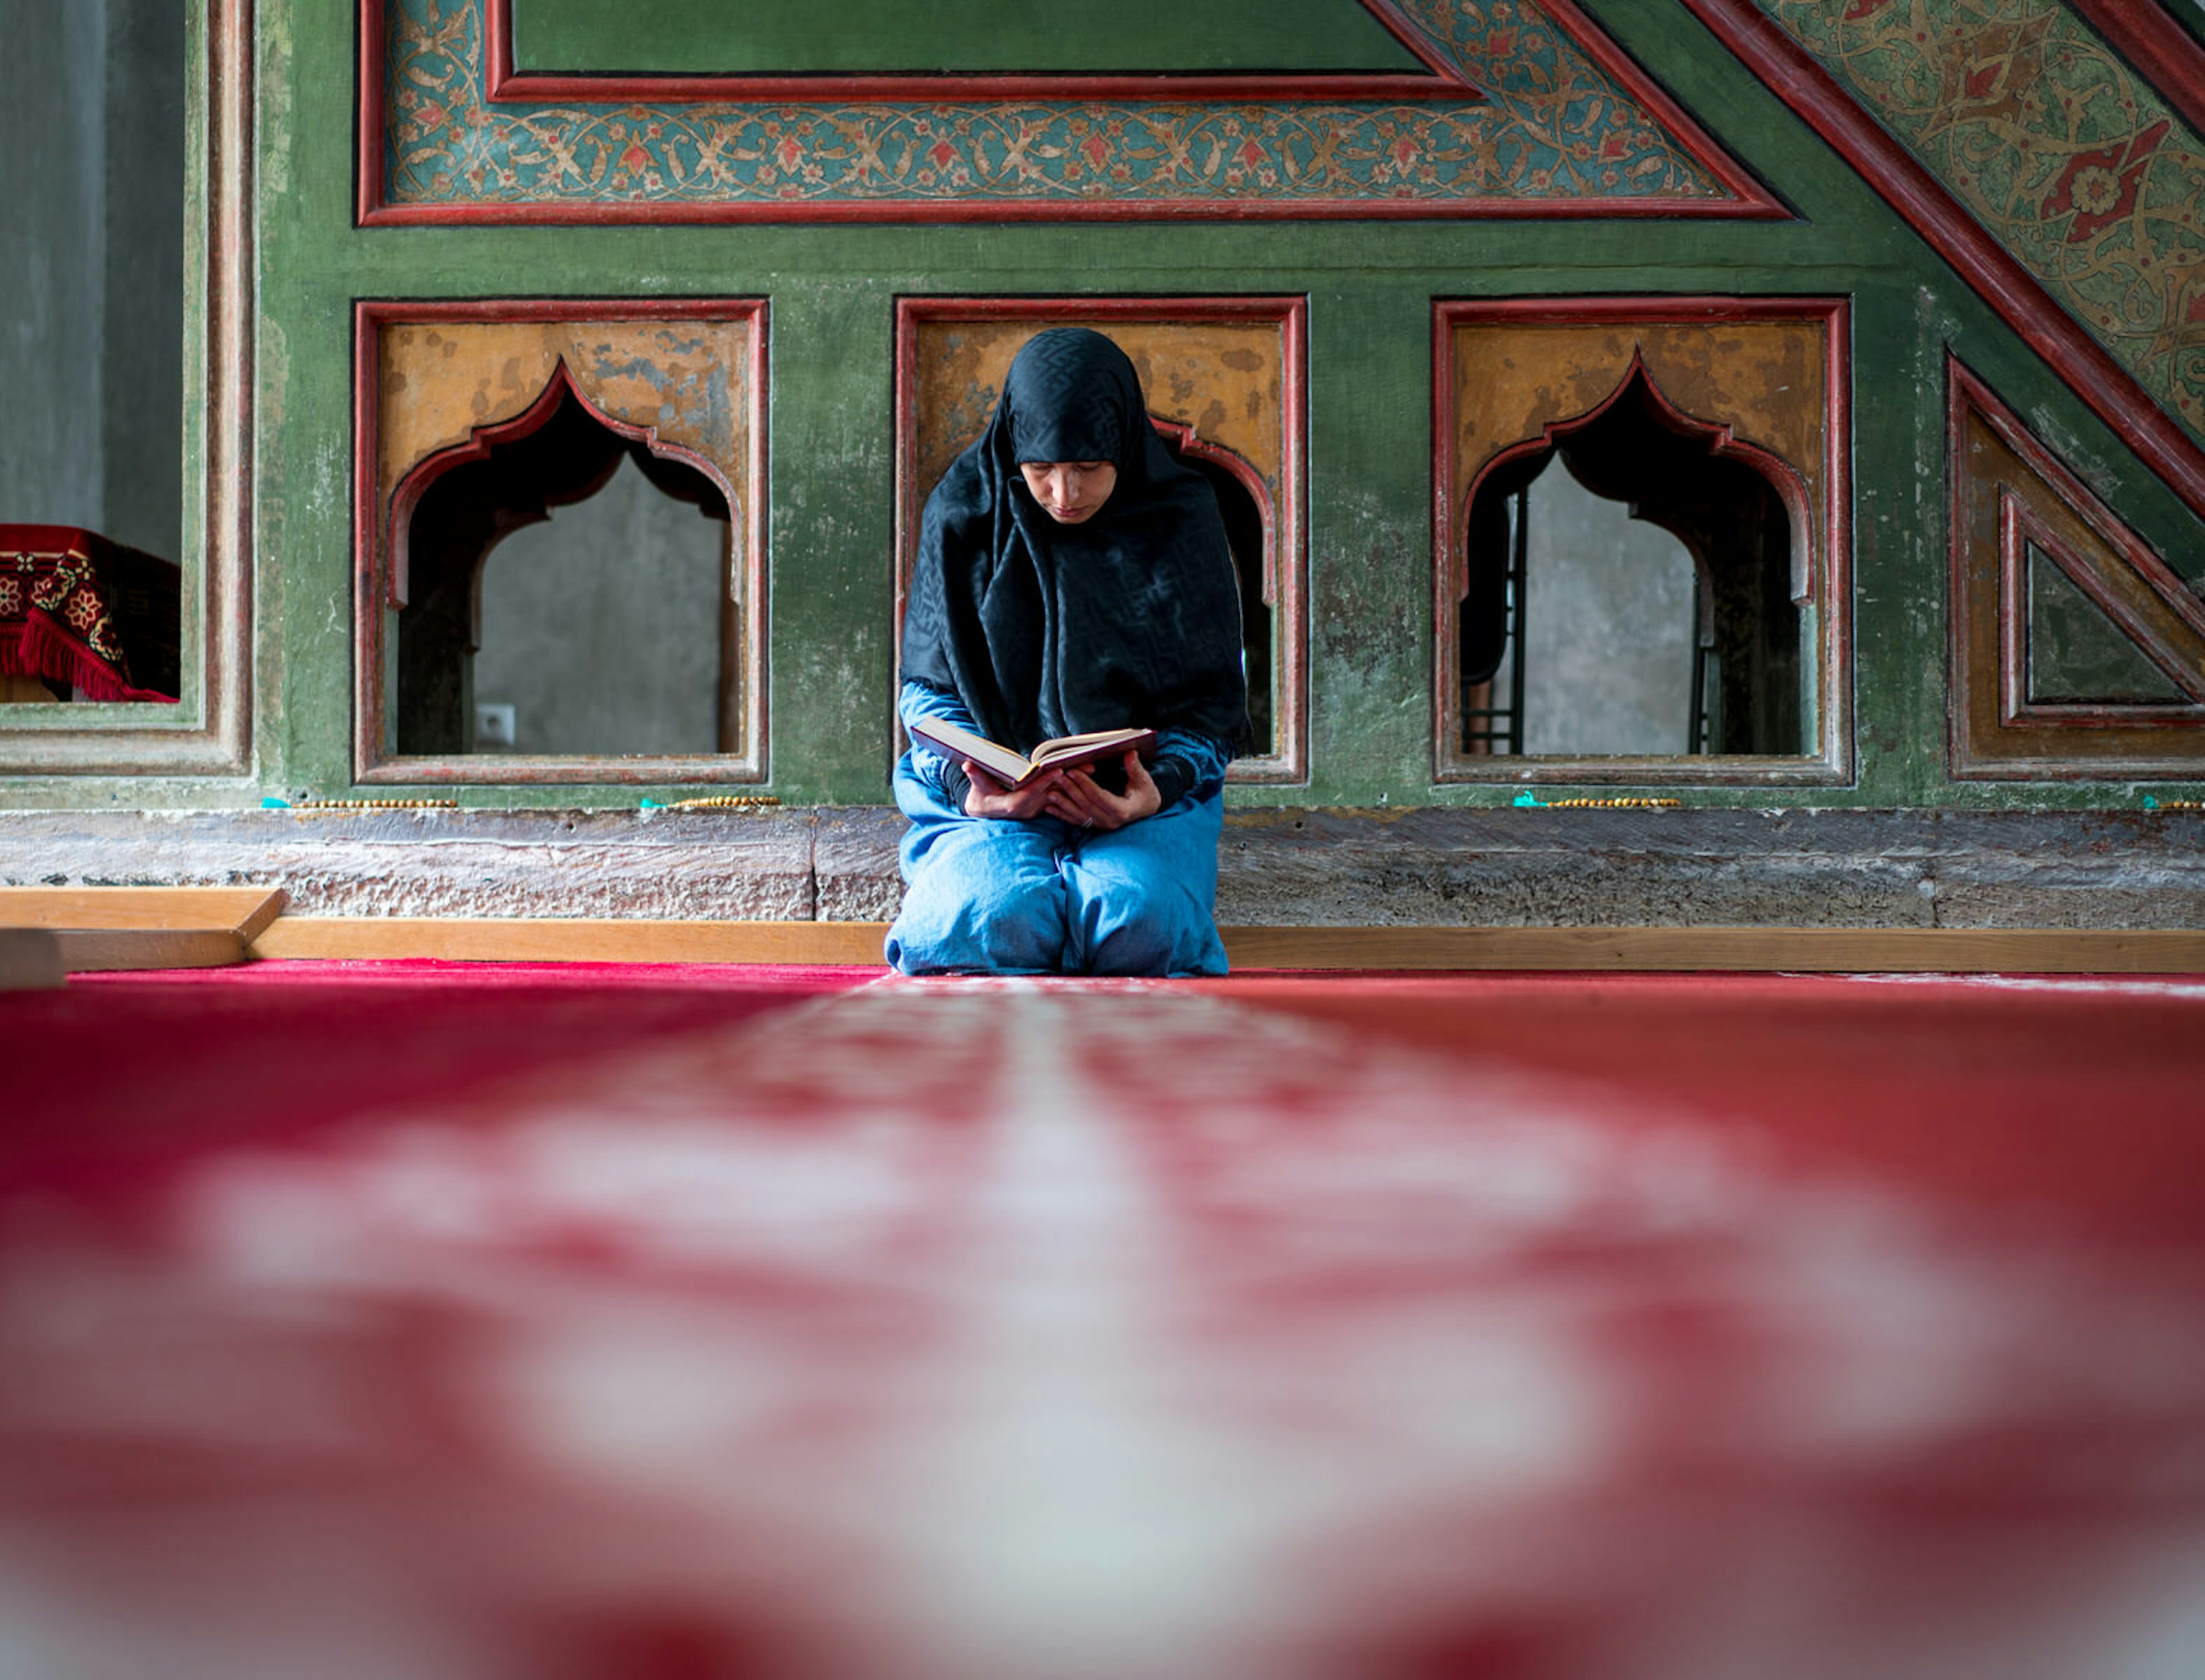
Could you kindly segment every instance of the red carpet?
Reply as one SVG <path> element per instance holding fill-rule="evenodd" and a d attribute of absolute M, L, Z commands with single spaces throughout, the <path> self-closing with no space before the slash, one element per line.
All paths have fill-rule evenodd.
<path fill-rule="evenodd" d="M 613 1677 L 2188 1677 L 2205 1648 L 2204 985 L 1703 977 L 1242 977 L 1220 983 L 865 982 L 870 971 L 287 965 L 187 977 L 114 977 L 0 1000 L 11 1056 L 0 1223 L 0 1672 L 45 1676 Z"/>

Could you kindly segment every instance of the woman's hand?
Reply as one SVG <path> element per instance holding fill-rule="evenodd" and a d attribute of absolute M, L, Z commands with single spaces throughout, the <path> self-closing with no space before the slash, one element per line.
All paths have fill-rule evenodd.
<path fill-rule="evenodd" d="M 972 760 L 966 760 L 961 764 L 970 783 L 965 803 L 965 811 L 970 816 L 995 819 L 1028 820 L 1051 810 L 1050 800 L 1064 778 L 1063 772 L 1049 771 L 1014 790 L 1007 787 Z"/>
<path fill-rule="evenodd" d="M 1047 805 L 1049 814 L 1075 826 L 1099 831 L 1114 830 L 1155 814 L 1162 806 L 1160 791 L 1136 751 L 1128 751 L 1123 757 L 1127 787 L 1124 795 L 1114 795 L 1099 786 L 1088 766 L 1082 766 L 1061 775 Z"/>

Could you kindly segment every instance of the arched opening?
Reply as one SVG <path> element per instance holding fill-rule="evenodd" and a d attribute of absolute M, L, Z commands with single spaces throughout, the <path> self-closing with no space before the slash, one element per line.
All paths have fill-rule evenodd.
<path fill-rule="evenodd" d="M 1496 458 L 1474 486 L 1465 530 L 1468 586 L 1459 612 L 1461 751 L 1470 755 L 1800 755 L 1814 751 L 1802 690 L 1803 579 L 1797 574 L 1792 512 L 1773 477 L 1782 465 L 1730 443 L 1727 429 L 1698 424 L 1673 408 L 1637 362 L 1619 389 L 1590 415 Z M 1557 518 L 1577 496 L 1548 468 L 1557 460 L 1581 490 L 1674 537 L 1691 570 L 1689 596 L 1669 544 L 1636 540 L 1579 510 Z M 1651 662 L 1670 668 L 1645 681 L 1616 681 Z"/>
<path fill-rule="evenodd" d="M 644 435 L 610 424 L 579 396 L 562 371 L 526 416 L 474 441 L 473 455 L 433 477 L 403 514 L 402 606 L 397 614 L 393 739 L 401 756 L 511 751 L 533 756 L 698 754 L 735 751 L 742 733 L 741 635 L 728 497 L 710 476 L 682 460 L 654 453 Z"/>
<path fill-rule="evenodd" d="M 1242 642 L 1253 756 L 1268 756 L 1275 751 L 1274 673 L 1275 656 L 1270 530 L 1257 487 L 1261 482 L 1251 467 L 1218 446 L 1197 442 L 1191 431 L 1168 422 L 1156 421 L 1156 428 L 1176 459 L 1200 473 L 1212 487 L 1222 517 L 1238 580 L 1242 625 Z"/>

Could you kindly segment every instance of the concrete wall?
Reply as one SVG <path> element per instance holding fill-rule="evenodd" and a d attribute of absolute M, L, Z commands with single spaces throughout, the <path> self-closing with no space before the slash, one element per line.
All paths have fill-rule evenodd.
<path fill-rule="evenodd" d="M 718 750 L 717 709 L 721 634 L 719 594 L 728 526 L 658 491 L 630 461 L 626 460 L 597 495 L 513 534 L 491 550 L 481 583 L 482 646 L 474 661 L 473 694 L 477 704 L 505 703 L 515 707 L 515 750 L 527 754 L 710 753 Z"/>
<path fill-rule="evenodd" d="M 9 160 L 0 216 L 0 521 L 80 524 L 171 558 L 178 555 L 181 478 L 181 362 L 183 143 L 183 8 L 173 0 L 0 0 L 0 154 Z"/>
<path fill-rule="evenodd" d="M 117 541 L 174 559 L 181 556 L 184 129 L 184 7 L 176 0 L 104 0 L 107 16 L 104 283 L 99 394 L 104 437 L 101 529 Z"/>
<path fill-rule="evenodd" d="M 1577 484 L 1557 455 L 1530 488 L 1526 562 L 1524 748 L 1527 754 L 1676 754 L 1687 750 L 1693 646 L 1693 566 L 1683 543 L 1660 528 L 1632 519 L 1626 504 L 1601 499 Z"/>
<path fill-rule="evenodd" d="M 9 159 L 5 210 L 0 219 L 0 518 L 5 521 L 97 524 L 103 508 L 104 437 L 99 378 L 104 318 L 99 279 L 104 270 L 104 0 L 56 6 L 48 0 L 0 0 L 0 154 Z"/>

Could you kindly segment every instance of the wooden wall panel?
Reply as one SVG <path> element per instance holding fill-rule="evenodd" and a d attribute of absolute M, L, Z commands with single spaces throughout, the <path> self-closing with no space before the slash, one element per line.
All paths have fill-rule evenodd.
<path fill-rule="evenodd" d="M 2046 447 L 1982 380 L 1955 359 L 1948 363 L 1948 442 L 1952 490 L 1950 771 L 1963 779 L 2196 778 L 2205 769 L 2205 604 L 2174 571 Z M 2187 699 L 2141 703 L 2103 698 L 2048 703 L 2030 696 L 2028 549 L 2033 543 Z"/>

